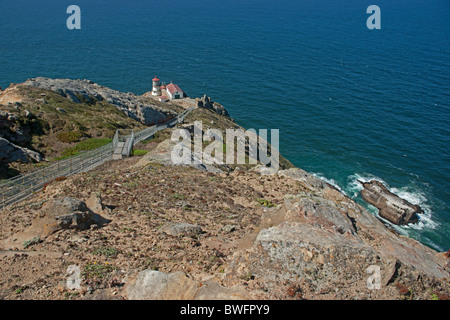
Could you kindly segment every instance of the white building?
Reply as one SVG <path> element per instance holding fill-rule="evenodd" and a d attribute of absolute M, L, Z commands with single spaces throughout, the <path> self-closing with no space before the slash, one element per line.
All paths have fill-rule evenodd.
<path fill-rule="evenodd" d="M 160 79 L 159 79 L 155 76 L 154 80 L 153 78 L 152 81 L 152 95 L 157 96 L 161 96 Z"/>
<path fill-rule="evenodd" d="M 179 99 L 184 97 L 184 93 L 180 88 L 178 85 L 171 83 L 166 86 L 167 95 L 168 94 L 171 100 L 175 99 Z"/>

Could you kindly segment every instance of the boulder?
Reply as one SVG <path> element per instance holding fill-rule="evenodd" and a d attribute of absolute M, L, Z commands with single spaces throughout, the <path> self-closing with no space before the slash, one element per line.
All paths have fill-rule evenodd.
<path fill-rule="evenodd" d="M 212 280 L 202 282 L 188 278 L 183 272 L 165 273 L 153 270 L 145 270 L 140 272 L 127 283 L 125 289 L 125 294 L 129 300 L 242 300 L 251 298 L 244 290 L 237 288 L 227 288 Z"/>
<path fill-rule="evenodd" d="M 16 145 L 5 139 L 0 137 L 0 161 L 9 163 L 10 162 L 20 161 L 25 162 L 29 162 L 36 161 L 38 162 L 43 160 L 42 156 L 37 152 Z"/>
<path fill-rule="evenodd" d="M 111 214 L 111 209 L 105 206 L 99 193 L 92 193 L 89 199 L 85 202 L 87 207 L 93 212 L 96 214 L 101 215 L 105 215 L 107 216 Z"/>
<path fill-rule="evenodd" d="M 363 199 L 368 203 L 376 207 L 379 211 L 379 215 L 394 224 L 399 225 L 404 225 L 418 222 L 418 218 L 417 214 L 424 213 L 420 206 L 411 204 L 407 200 L 403 199 L 391 192 L 380 182 L 372 179 L 370 182 L 360 182 L 364 188 L 360 192 Z"/>
<path fill-rule="evenodd" d="M 314 191 L 321 190 L 325 188 L 328 184 L 324 181 L 299 168 L 291 168 L 289 169 L 281 170 L 277 173 L 281 176 L 287 177 L 301 182 L 307 186 L 310 189 Z"/>
<path fill-rule="evenodd" d="M 31 228 L 40 236 L 44 238 L 62 229 L 74 229 L 83 230 L 88 229 L 90 225 L 95 224 L 94 213 L 87 207 L 85 202 L 71 197 L 60 197 L 46 202 L 33 222 Z"/>
<path fill-rule="evenodd" d="M 214 281 L 210 280 L 208 281 L 202 282 L 202 286 L 198 291 L 195 296 L 195 300 L 248 300 L 252 298 L 243 290 L 238 288 L 231 288 L 225 287 Z"/>
<path fill-rule="evenodd" d="M 199 234 L 203 232 L 200 226 L 187 223 L 182 223 L 168 222 L 160 228 L 159 232 L 163 232 L 169 235 L 175 236 L 182 235 L 189 236 L 193 236 Z"/>
<path fill-rule="evenodd" d="M 176 272 L 167 274 L 159 271 L 151 270 L 145 270 L 138 273 L 137 276 L 127 283 L 125 290 L 125 292 L 129 300 L 192 300 L 194 297 L 200 285 L 199 283 L 185 276 L 184 272 Z"/>
<path fill-rule="evenodd" d="M 110 223 L 112 221 L 111 220 L 107 218 L 110 217 L 111 213 L 111 209 L 104 205 L 101 198 L 100 194 L 96 193 L 93 193 L 88 200 L 85 201 L 87 208 L 93 212 L 93 219 L 96 225 L 100 227 Z"/>
<path fill-rule="evenodd" d="M 25 117 L 29 119 L 31 119 L 35 118 L 35 115 L 30 112 L 29 110 L 25 110 L 24 113 L 25 113 Z"/>
<path fill-rule="evenodd" d="M 201 98 L 196 99 L 197 105 L 197 107 L 204 108 L 208 109 L 220 115 L 227 117 L 229 117 L 229 114 L 225 108 L 220 104 L 216 102 L 215 102 L 209 97 L 206 94 Z"/>
<path fill-rule="evenodd" d="M 92 212 L 83 201 L 69 197 L 59 197 L 45 202 L 30 226 L 6 239 L 0 242 L 0 248 L 7 249 L 16 249 L 28 246 L 25 244 L 36 239 L 40 241 L 46 239 L 53 234 L 61 230 L 68 229 L 84 230 L 89 228 L 93 225 L 100 225 L 111 222 Z"/>

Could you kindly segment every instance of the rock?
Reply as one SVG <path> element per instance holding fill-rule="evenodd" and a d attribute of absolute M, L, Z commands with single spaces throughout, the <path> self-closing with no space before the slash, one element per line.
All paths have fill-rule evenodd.
<path fill-rule="evenodd" d="M 93 193 L 90 197 L 86 202 L 86 206 L 92 211 L 95 213 L 99 213 L 103 211 L 104 209 L 103 202 L 102 204 L 101 196 L 97 193 Z"/>
<path fill-rule="evenodd" d="M 24 113 L 25 113 L 25 117 L 27 117 L 28 119 L 32 119 L 36 117 L 28 110 L 25 110 Z"/>
<path fill-rule="evenodd" d="M 93 193 L 89 199 L 85 202 L 87 207 L 94 213 L 93 215 L 93 219 L 95 223 L 96 224 L 90 225 L 91 229 L 95 229 L 107 224 L 111 222 L 112 221 L 104 217 L 109 217 L 111 213 L 111 209 L 110 209 L 104 205 L 103 206 L 102 200 L 100 194 L 96 193 Z"/>
<path fill-rule="evenodd" d="M 149 270 L 145 270 L 138 273 L 137 276 L 128 281 L 125 287 L 125 294 L 129 300 L 241 300 L 250 299 L 250 297 L 243 289 L 237 288 L 226 288 L 214 281 L 210 280 L 203 282 L 193 280 L 187 277 L 183 272 L 165 273 L 159 271 Z"/>
<path fill-rule="evenodd" d="M 150 151 L 145 155 L 142 158 L 136 165 L 137 167 L 146 165 L 152 162 L 157 162 L 164 165 L 170 165 L 191 166 L 197 169 L 208 172 L 215 173 L 223 173 L 223 171 L 213 165 L 202 163 L 198 160 L 201 157 L 192 151 L 190 154 L 188 163 L 183 163 L 177 164 L 172 161 L 172 152 L 176 145 L 180 146 L 187 150 L 190 150 L 190 145 L 189 147 L 185 145 L 181 142 L 177 143 L 173 142 L 171 139 L 167 139 L 158 144 L 156 148 Z"/>
<path fill-rule="evenodd" d="M 182 223 L 168 222 L 160 228 L 159 232 L 163 232 L 169 235 L 176 236 L 181 235 L 192 236 L 197 235 L 203 232 L 200 226 L 187 223 Z"/>
<path fill-rule="evenodd" d="M 327 185 L 328 184 L 324 181 L 299 168 L 289 168 L 291 169 L 281 170 L 277 173 L 281 176 L 288 177 L 299 181 L 307 185 L 307 187 L 315 191 L 318 190 L 324 189 Z"/>
<path fill-rule="evenodd" d="M 101 196 L 97 193 L 93 193 L 90 197 L 86 202 L 86 206 L 93 212 L 96 214 L 103 215 L 108 215 L 111 213 L 111 209 L 110 209 L 103 204 Z"/>
<path fill-rule="evenodd" d="M 186 277 L 184 273 L 178 272 L 167 274 L 162 272 L 151 270 L 145 270 L 138 273 L 137 276 L 128 283 L 125 288 L 125 292 L 129 300 L 193 300 L 200 285 L 199 283 Z"/>
<path fill-rule="evenodd" d="M 159 110 L 155 109 L 155 106 L 143 105 L 142 105 L 138 107 L 137 112 L 140 121 L 147 125 L 150 125 L 159 123 L 163 123 L 168 120 L 168 117 Z"/>
<path fill-rule="evenodd" d="M 197 105 L 197 107 L 204 108 L 208 109 L 220 115 L 227 117 L 229 117 L 229 115 L 226 109 L 220 104 L 211 100 L 212 99 L 205 94 L 202 98 L 196 99 Z"/>
<path fill-rule="evenodd" d="M 18 127 L 15 132 L 10 132 L 12 133 L 9 137 L 5 136 L 4 137 L 12 143 L 13 143 L 18 146 L 22 146 L 22 147 L 28 144 L 31 140 L 31 136 L 30 136 L 28 128 L 24 128 Z M 27 149 L 27 153 L 28 153 L 32 150 Z M 37 153 L 33 151 L 32 151 L 32 153 Z M 31 157 L 34 158 L 34 155 Z"/>
<path fill-rule="evenodd" d="M 0 162 L 12 162 L 16 161 L 29 162 L 36 161 L 38 162 L 43 160 L 42 156 L 38 153 L 34 151 L 16 145 L 3 138 L 0 137 Z"/>
<path fill-rule="evenodd" d="M 88 209 L 85 202 L 71 197 L 61 197 L 47 201 L 39 212 L 37 217 L 33 222 L 31 228 L 42 237 L 46 237 L 62 229 L 72 229 L 84 230 L 89 228 L 93 224 L 95 224 L 93 212 Z"/>
<path fill-rule="evenodd" d="M 392 223 L 399 225 L 404 225 L 418 222 L 418 218 L 417 214 L 423 213 L 423 211 L 418 205 L 414 205 L 396 195 L 388 190 L 381 182 L 374 180 L 367 182 L 360 182 L 363 186 L 364 189 L 360 192 L 363 199 L 368 203 L 379 209 L 379 215 Z"/>
<path fill-rule="evenodd" d="M 264 175 L 272 175 L 278 173 L 278 168 L 267 167 L 267 166 L 261 164 L 257 164 L 257 165 L 251 168 L 250 171 L 258 172 L 259 174 Z"/>
<path fill-rule="evenodd" d="M 45 202 L 43 206 L 38 212 L 37 217 L 33 220 L 31 225 L 23 230 L 0 242 L 0 247 L 7 249 L 17 248 L 18 245 L 25 245 L 31 238 L 38 238 L 43 240 L 55 233 L 64 229 L 71 229 L 84 230 L 90 228 L 91 225 L 95 224 L 94 213 L 88 209 L 86 205 L 83 201 L 69 197 L 59 197 Z"/>
<path fill-rule="evenodd" d="M 203 282 L 201 287 L 198 291 L 195 296 L 195 300 L 247 300 L 251 299 L 249 295 L 243 290 L 235 288 L 228 288 L 222 286 L 216 282 L 210 280 Z"/>
<path fill-rule="evenodd" d="M 236 230 L 236 226 L 232 225 L 226 225 L 222 228 L 222 232 L 223 231 L 226 233 L 230 233 Z"/>
<path fill-rule="evenodd" d="M 397 275 L 398 270 L 401 264 L 400 263 L 397 259 L 396 259 L 392 261 L 388 261 L 387 267 L 385 271 L 385 275 L 382 281 L 382 285 L 385 286 L 394 281 Z"/>
<path fill-rule="evenodd" d="M 376 264 L 376 251 L 364 244 L 352 239 L 347 239 L 345 235 L 325 229 L 318 224 L 314 224 L 286 221 L 276 226 L 261 230 L 250 248 L 235 253 L 230 264 L 231 274 L 245 278 L 251 275 L 266 288 L 270 291 L 276 292 L 282 283 L 295 283 L 300 279 L 307 282 L 312 291 L 327 293 L 329 289 L 339 287 L 342 292 L 349 294 L 357 289 L 366 287 L 366 268 L 372 264 Z"/>
<path fill-rule="evenodd" d="M 44 104 L 47 104 L 46 100 L 43 98 L 38 98 L 40 99 L 36 99 L 36 103 L 37 102 Z"/>

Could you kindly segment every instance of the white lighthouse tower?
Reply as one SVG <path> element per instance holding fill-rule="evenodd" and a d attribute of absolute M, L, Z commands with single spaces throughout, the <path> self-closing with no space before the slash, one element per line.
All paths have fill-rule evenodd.
<path fill-rule="evenodd" d="M 155 76 L 154 80 L 153 78 L 152 81 L 152 95 L 155 96 L 161 96 L 161 90 L 160 83 L 160 79 L 159 79 Z"/>

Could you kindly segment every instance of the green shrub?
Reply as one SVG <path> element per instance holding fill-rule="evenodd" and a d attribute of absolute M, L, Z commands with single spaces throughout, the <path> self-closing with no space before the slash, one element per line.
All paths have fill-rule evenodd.
<path fill-rule="evenodd" d="M 260 205 L 271 208 L 271 207 L 275 207 L 276 205 L 271 202 L 270 200 L 262 199 L 257 199 L 257 201 L 258 201 Z"/>
<path fill-rule="evenodd" d="M 107 274 L 115 270 L 117 268 L 107 263 L 109 262 L 103 263 L 99 263 L 96 262 L 92 263 L 87 263 L 82 270 L 81 275 L 86 279 L 94 279 L 105 278 Z"/>
<path fill-rule="evenodd" d="M 113 139 L 105 138 L 90 138 L 92 139 L 87 139 L 80 142 L 75 146 L 73 147 L 68 148 L 63 151 L 62 156 L 56 159 L 56 160 L 60 160 L 71 156 L 77 155 L 79 152 L 84 151 L 92 150 L 103 146 L 113 141 L 111 140 Z"/>
<path fill-rule="evenodd" d="M 132 151 L 132 155 L 135 156 L 142 156 L 148 153 L 148 152 L 149 151 L 145 150 L 136 149 Z"/>
<path fill-rule="evenodd" d="M 93 252 L 93 254 L 98 255 L 102 255 L 108 257 L 113 257 L 117 255 L 119 251 L 115 248 L 113 247 L 102 247 L 95 249 Z"/>
<path fill-rule="evenodd" d="M 66 143 L 71 143 L 79 141 L 83 136 L 83 134 L 79 132 L 75 131 L 65 132 L 64 130 L 63 132 L 59 132 L 56 136 L 59 141 Z"/>
<path fill-rule="evenodd" d="M 25 241 L 24 240 L 23 246 L 25 249 L 32 245 L 37 244 L 41 242 L 41 240 L 39 236 L 37 236 L 29 240 Z"/>

